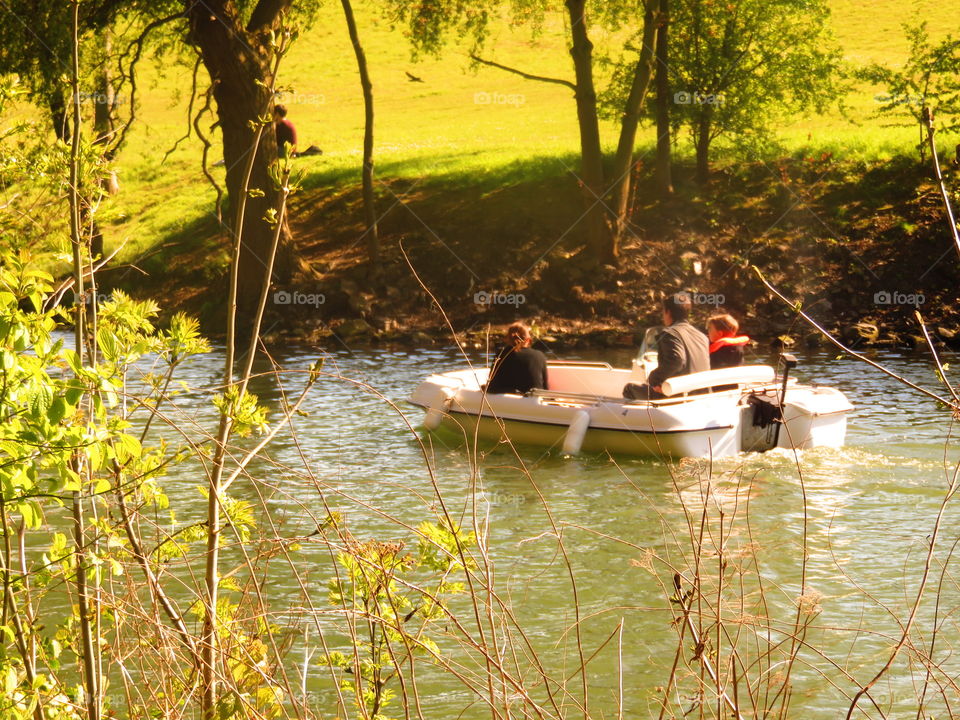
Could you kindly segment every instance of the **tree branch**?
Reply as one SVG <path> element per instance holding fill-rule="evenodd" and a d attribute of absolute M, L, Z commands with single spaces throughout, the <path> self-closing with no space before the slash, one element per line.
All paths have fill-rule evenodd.
<path fill-rule="evenodd" d="M 576 94 L 577 88 L 576 84 L 567 80 L 530 74 L 480 57 L 475 54 L 471 54 L 470 57 L 475 62 L 502 70 L 514 74 L 518 75 L 526 79 L 549 83 L 562 85 L 569 88 Z"/>
<path fill-rule="evenodd" d="M 287 12 L 292 4 L 292 0 L 260 0 L 253 11 L 246 27 L 247 32 L 253 34 L 258 33 L 265 30 L 274 29 L 279 19 L 281 13 Z"/>
<path fill-rule="evenodd" d="M 142 56 L 145 44 L 151 32 L 169 23 L 186 17 L 185 12 L 178 12 L 150 22 L 117 58 L 117 66 L 120 78 L 114 92 L 118 98 L 126 84 L 130 85 L 129 100 L 130 117 L 123 124 L 119 131 L 115 132 L 112 144 L 105 150 L 104 156 L 111 161 L 123 145 L 128 133 L 136 119 L 136 95 L 137 91 L 136 76 L 136 68 Z M 124 67 L 124 62 L 132 53 L 132 57 L 128 66 Z"/>

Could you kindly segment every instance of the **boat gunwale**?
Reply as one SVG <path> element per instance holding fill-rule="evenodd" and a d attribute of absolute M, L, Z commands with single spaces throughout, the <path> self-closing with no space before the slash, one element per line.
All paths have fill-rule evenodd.
<path fill-rule="evenodd" d="M 651 435 L 661 435 L 704 432 L 733 429 L 736 425 L 719 425 L 715 426 L 672 430 L 646 430 L 638 428 L 616 427 L 590 424 L 588 431 L 596 430 Z M 531 420 L 513 417 L 508 417 L 483 413 L 476 413 L 451 409 L 444 412 L 449 416 L 460 415 L 478 419 L 499 420 L 505 422 L 510 422 L 540 425 L 551 427 L 564 428 L 568 427 L 569 423 L 558 423 L 539 420 Z"/>

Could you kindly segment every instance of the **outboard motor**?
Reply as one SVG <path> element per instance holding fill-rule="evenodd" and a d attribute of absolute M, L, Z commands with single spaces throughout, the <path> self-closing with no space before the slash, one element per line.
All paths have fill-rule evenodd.
<path fill-rule="evenodd" d="M 797 366 L 797 359 L 791 354 L 781 354 L 780 359 L 784 366 L 781 388 L 779 392 L 772 390 L 751 393 L 747 398 L 748 415 L 741 423 L 741 450 L 749 452 L 763 452 L 778 446 L 780 431 L 783 424 L 783 409 L 790 370 Z"/>

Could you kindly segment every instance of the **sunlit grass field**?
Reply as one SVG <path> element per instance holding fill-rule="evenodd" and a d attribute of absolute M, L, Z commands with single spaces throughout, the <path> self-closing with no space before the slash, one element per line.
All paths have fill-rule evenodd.
<path fill-rule="evenodd" d="M 438 186 L 469 188 L 486 176 L 511 177 L 505 169 L 516 168 L 518 182 L 537 168 L 551 176 L 575 169 L 579 141 L 572 93 L 562 86 L 528 81 L 492 68 L 471 68 L 466 46 L 450 46 L 441 58 L 426 57 L 414 62 L 404 35 L 380 16 L 375 1 L 356 2 L 357 17 L 373 77 L 376 102 L 376 157 L 379 176 L 406 179 L 423 189 Z M 165 154 L 186 131 L 192 66 L 165 58 L 155 64 L 144 63 L 138 122 L 116 164 L 123 190 L 105 211 L 108 247 L 125 241 L 120 257 L 129 261 L 170 239 L 189 232 L 213 211 L 214 193 L 200 173 L 200 142 L 191 136 L 164 160 Z M 282 64 L 280 81 L 302 148 L 317 144 L 324 155 L 297 160 L 308 187 L 359 182 L 363 111 L 356 65 L 338 3 L 327 3 L 314 26 L 304 32 Z M 860 87 L 845 101 L 846 113 L 836 109 L 823 116 L 785 118 L 776 131 L 786 153 L 831 152 L 838 158 L 873 160 L 909 151 L 918 139 L 915 128 L 895 127 L 874 116 L 878 88 Z M 951 31 L 943 19 L 958 16 L 960 0 L 832 0 L 834 30 L 849 63 L 902 63 L 908 50 L 901 24 L 927 18 L 934 36 Z M 537 74 L 572 79 L 562 17 L 558 15 L 533 39 L 527 29 L 496 24 L 483 52 L 487 58 Z M 614 126 L 604 125 L 605 141 L 611 148 L 617 140 Z M 651 132 L 648 128 L 640 138 L 641 153 L 650 150 Z M 679 156 L 690 154 L 686 137 L 679 137 Z M 598 31 L 594 39 L 601 48 L 605 39 Z M 203 124 L 209 128 L 215 118 L 208 114 Z M 200 87 L 205 88 L 205 73 L 201 68 Z"/>

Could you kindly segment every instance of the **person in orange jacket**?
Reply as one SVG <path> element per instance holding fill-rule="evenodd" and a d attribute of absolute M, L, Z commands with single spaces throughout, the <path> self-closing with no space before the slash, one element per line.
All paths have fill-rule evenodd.
<path fill-rule="evenodd" d="M 707 322 L 707 332 L 710 343 L 709 348 L 710 368 L 715 369 L 740 366 L 743 362 L 744 347 L 750 342 L 750 337 L 743 335 L 737 335 L 739 328 L 739 324 L 735 318 L 728 314 L 719 314 L 709 318 Z"/>

